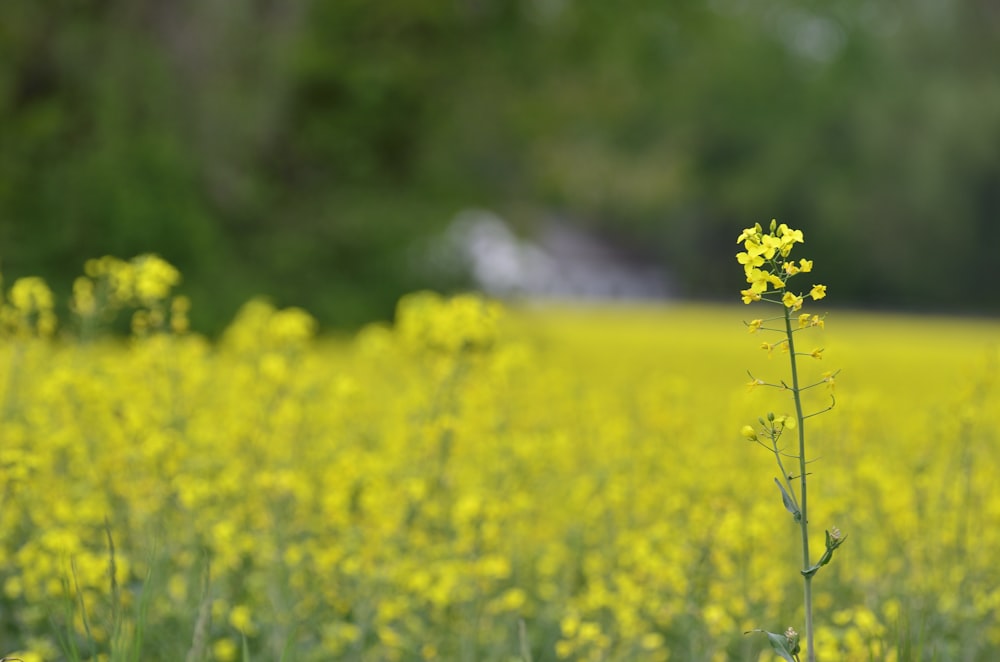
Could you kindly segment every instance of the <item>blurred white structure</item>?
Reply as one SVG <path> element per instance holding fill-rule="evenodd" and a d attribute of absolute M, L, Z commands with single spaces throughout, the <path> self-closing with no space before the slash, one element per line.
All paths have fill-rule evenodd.
<path fill-rule="evenodd" d="M 490 211 L 468 210 L 458 215 L 448 231 L 447 243 L 457 252 L 481 290 L 496 296 L 524 296 L 536 298 L 597 299 L 658 299 L 667 297 L 666 273 L 654 265 L 637 263 L 593 236 L 568 224 L 553 222 L 543 227 L 534 241 L 519 239 L 500 217 Z"/>

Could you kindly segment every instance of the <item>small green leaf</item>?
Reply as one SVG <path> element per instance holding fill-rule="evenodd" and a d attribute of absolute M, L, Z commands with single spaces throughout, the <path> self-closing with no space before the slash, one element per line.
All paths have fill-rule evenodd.
<path fill-rule="evenodd" d="M 806 577 L 810 577 L 816 573 L 820 567 L 827 565 L 832 560 L 833 552 L 843 544 L 847 536 L 833 538 L 828 530 L 826 533 L 826 549 L 816 564 L 800 572 Z"/>
<path fill-rule="evenodd" d="M 769 641 L 774 651 L 780 656 L 788 662 L 796 662 L 792 656 L 791 652 L 788 647 L 788 641 L 784 634 L 781 634 L 766 632 Z"/>
<path fill-rule="evenodd" d="M 760 629 L 755 629 L 743 634 L 756 633 L 762 633 L 766 635 L 773 650 L 787 662 L 796 662 L 790 649 L 788 638 L 783 634 L 774 633 Z"/>
<path fill-rule="evenodd" d="M 784 506 L 794 517 L 795 521 L 799 521 L 801 517 L 801 514 L 795 502 L 778 479 L 779 478 L 774 478 L 775 483 L 778 487 L 781 493 Z"/>

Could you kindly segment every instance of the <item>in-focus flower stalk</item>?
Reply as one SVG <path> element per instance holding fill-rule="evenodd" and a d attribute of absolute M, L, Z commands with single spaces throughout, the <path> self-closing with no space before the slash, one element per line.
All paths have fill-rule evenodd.
<path fill-rule="evenodd" d="M 767 233 L 759 224 L 743 230 L 737 241 L 745 249 L 735 256 L 744 269 L 748 287 L 740 292 L 744 304 L 762 302 L 780 306 L 782 314 L 768 318 L 758 318 L 746 323 L 750 333 L 770 332 L 784 336 L 773 342 L 764 342 L 760 345 L 770 356 L 776 347 L 786 351 L 789 357 L 790 382 L 771 383 L 751 375 L 750 387 L 770 386 L 791 392 L 795 415 L 777 415 L 770 413 L 759 419 L 760 428 L 744 425 L 740 434 L 748 440 L 762 446 L 773 454 L 781 476 L 774 481 L 779 489 L 783 505 L 797 523 L 801 542 L 804 614 L 805 660 L 815 662 L 812 599 L 812 581 L 817 571 L 831 560 L 833 553 L 846 539 L 835 526 L 826 531 L 826 550 L 817 563 L 811 561 L 809 533 L 808 475 L 805 424 L 807 419 L 830 410 L 835 402 L 832 395 L 830 405 L 818 411 L 805 413 L 802 396 L 805 391 L 824 384 L 832 389 L 836 372 L 825 372 L 816 382 L 803 385 L 800 381 L 798 356 L 822 359 L 822 347 L 803 353 L 796 350 L 796 333 L 815 327 L 825 328 L 824 317 L 800 311 L 808 300 L 817 301 L 826 297 L 827 287 L 821 284 L 812 284 L 808 294 L 791 289 L 789 283 L 796 275 L 812 272 L 813 262 L 804 258 L 795 262 L 788 258 L 795 245 L 804 242 L 803 232 L 772 220 Z M 783 634 L 754 630 L 766 634 L 773 649 L 788 662 L 798 662 L 800 653 L 799 634 L 790 626 Z M 778 442 L 785 430 L 794 430 L 797 437 L 797 453 L 791 454 Z M 790 456 L 797 462 L 797 476 L 785 469 L 785 462 Z"/>

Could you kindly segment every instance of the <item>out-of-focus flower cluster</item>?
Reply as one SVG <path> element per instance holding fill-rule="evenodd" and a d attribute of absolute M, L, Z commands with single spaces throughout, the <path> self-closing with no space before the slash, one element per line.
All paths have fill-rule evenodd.
<path fill-rule="evenodd" d="M 74 281 L 70 309 L 78 316 L 83 336 L 89 335 L 124 309 L 132 311 L 131 326 L 133 332 L 140 335 L 150 332 L 169 330 L 175 333 L 184 333 L 189 329 L 188 314 L 190 303 L 184 296 L 171 297 L 171 290 L 180 283 L 181 274 L 173 265 L 153 254 L 145 254 L 127 261 L 110 256 L 88 260 L 84 267 L 84 274 Z"/>
<path fill-rule="evenodd" d="M 74 314 L 99 322 L 124 309 L 149 314 L 128 341 L 78 340 L 41 314 L 54 306 L 38 280 L 7 290 L 0 355 L 0 621 L 10 653 L 30 662 L 58 658 L 53 624 L 108 647 L 109 531 L 115 543 L 115 588 L 128 615 L 150 594 L 144 623 L 145 659 L 239 659 L 244 639 L 253 659 L 334 660 L 516 660 L 520 621 L 535 659 L 598 660 L 754 659 L 762 642 L 740 634 L 754 626 L 780 626 L 801 598 L 780 563 L 759 553 L 795 536 L 776 536 L 771 491 L 748 466 L 767 463 L 747 444 L 721 444 L 755 406 L 741 387 L 733 388 L 731 366 L 744 360 L 738 342 L 729 354 L 731 313 L 679 307 L 659 312 L 620 310 L 608 317 L 572 311 L 507 311 L 477 296 L 416 295 L 402 299 L 394 324 L 369 327 L 351 341 L 317 338 L 315 321 L 305 312 L 253 300 L 215 344 L 173 323 L 177 271 L 150 259 L 95 261 L 73 291 Z M 816 595 L 820 659 L 904 659 L 896 642 L 921 642 L 949 659 L 1000 654 L 1000 577 L 992 553 L 1000 544 L 1000 489 L 987 471 L 999 448 L 995 386 L 988 383 L 958 400 L 941 385 L 970 381 L 960 368 L 978 362 L 976 326 L 964 342 L 940 343 L 940 333 L 919 336 L 912 327 L 856 324 L 869 336 L 851 352 L 858 395 L 841 403 L 841 417 L 814 432 L 818 444 L 835 445 L 816 488 L 824 494 L 814 518 L 851 530 L 850 563 L 832 565 Z M 67 599 L 93 613 L 65 618 Z"/>
<path fill-rule="evenodd" d="M 0 298 L 0 335 L 5 336 L 49 338 L 55 333 L 57 323 L 52 293 L 45 281 L 36 277 L 24 277 L 15 281 L 4 298 Z"/>

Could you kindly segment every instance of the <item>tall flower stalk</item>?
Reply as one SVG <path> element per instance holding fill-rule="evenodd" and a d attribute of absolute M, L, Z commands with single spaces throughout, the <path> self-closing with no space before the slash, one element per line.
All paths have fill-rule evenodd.
<path fill-rule="evenodd" d="M 829 411 L 836 404 L 832 393 L 836 372 L 824 372 L 818 380 L 803 385 L 800 381 L 798 358 L 822 359 L 823 348 L 819 348 L 806 352 L 796 348 L 796 335 L 808 329 L 825 327 L 824 317 L 801 311 L 806 299 L 817 301 L 826 297 L 826 285 L 814 284 L 807 294 L 791 289 L 790 281 L 795 277 L 812 271 L 813 263 L 808 259 L 791 260 L 790 255 L 795 245 L 804 242 L 803 233 L 772 220 L 767 233 L 759 224 L 743 230 L 737 241 L 745 249 L 735 257 L 744 268 L 748 287 L 740 292 L 745 305 L 760 302 L 780 307 L 781 314 L 745 323 L 751 333 L 770 332 L 780 336 L 776 342 L 763 342 L 761 347 L 770 354 L 777 349 L 789 355 L 790 381 L 768 382 L 751 375 L 750 387 L 766 386 L 790 392 L 794 406 L 794 415 L 777 415 L 772 412 L 758 419 L 759 426 L 745 425 L 742 430 L 743 436 L 767 449 L 774 457 L 781 476 L 774 479 L 785 507 L 799 527 L 802 555 L 805 657 L 808 662 L 815 662 L 812 598 L 812 581 L 818 570 L 831 561 L 834 552 L 846 539 L 835 526 L 826 531 L 824 553 L 813 563 L 810 552 L 807 454 L 805 424 L 807 419 Z M 799 662 L 801 652 L 800 635 L 792 626 L 783 633 L 773 633 L 761 629 L 753 631 L 766 634 L 774 651 L 790 662 Z M 802 396 L 805 391 L 823 386 L 830 388 L 830 403 L 824 409 L 805 413 Z M 797 437 L 796 450 L 790 450 L 780 441 L 785 431 L 792 431 Z"/>

